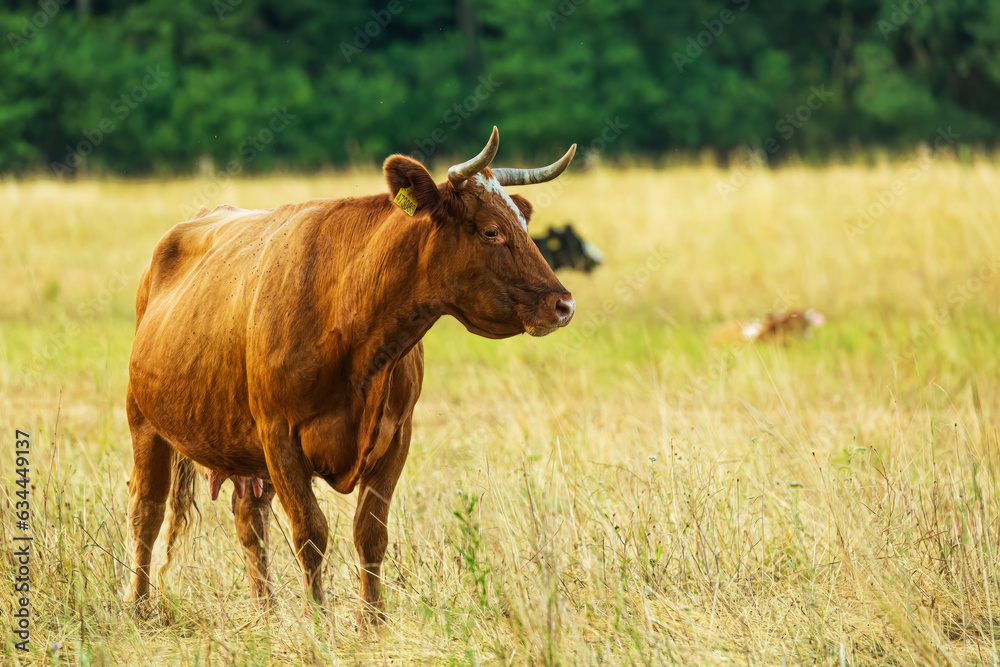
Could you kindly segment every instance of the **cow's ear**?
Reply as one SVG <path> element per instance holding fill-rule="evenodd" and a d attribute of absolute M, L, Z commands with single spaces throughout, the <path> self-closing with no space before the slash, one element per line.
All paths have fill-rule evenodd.
<path fill-rule="evenodd" d="M 527 224 L 530 224 L 531 215 L 532 215 L 533 208 L 529 201 L 523 197 L 517 194 L 511 195 L 510 196 L 519 209 Z"/>
<path fill-rule="evenodd" d="M 398 206 L 412 215 L 418 212 L 428 211 L 434 208 L 439 204 L 440 196 L 439 190 L 426 168 L 418 162 L 404 155 L 392 155 L 384 162 L 384 172 L 392 199 Z"/>

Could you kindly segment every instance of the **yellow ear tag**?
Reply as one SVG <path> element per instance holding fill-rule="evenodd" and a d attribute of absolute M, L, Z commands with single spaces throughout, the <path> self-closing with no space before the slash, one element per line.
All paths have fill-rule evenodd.
<path fill-rule="evenodd" d="M 553 237 L 547 240 L 547 246 L 550 251 L 558 251 L 561 247 L 561 241 L 557 237 Z"/>
<path fill-rule="evenodd" d="M 410 187 L 400 189 L 394 199 L 394 203 L 404 210 L 408 215 L 413 216 L 415 213 L 417 206 L 417 201 L 409 195 Z"/>

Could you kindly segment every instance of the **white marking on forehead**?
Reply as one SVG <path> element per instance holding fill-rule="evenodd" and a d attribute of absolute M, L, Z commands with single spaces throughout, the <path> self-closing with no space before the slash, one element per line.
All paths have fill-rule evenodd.
<path fill-rule="evenodd" d="M 489 192 L 496 194 L 502 198 L 514 214 L 519 223 L 524 231 L 527 232 L 527 223 L 520 210 L 504 189 L 494 177 L 485 177 L 480 173 L 475 176 L 474 180 L 481 185 Z"/>

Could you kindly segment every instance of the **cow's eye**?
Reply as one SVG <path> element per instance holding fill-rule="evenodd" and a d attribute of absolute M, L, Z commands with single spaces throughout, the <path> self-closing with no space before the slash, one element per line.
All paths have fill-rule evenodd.
<path fill-rule="evenodd" d="M 504 237 L 496 227 L 488 227 L 481 230 L 481 238 L 484 243 L 492 245 L 499 245 L 504 243 Z"/>

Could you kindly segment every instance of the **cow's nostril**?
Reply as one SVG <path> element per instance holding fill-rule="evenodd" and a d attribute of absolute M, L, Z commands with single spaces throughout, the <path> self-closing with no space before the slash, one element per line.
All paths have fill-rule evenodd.
<path fill-rule="evenodd" d="M 563 325 L 567 324 L 572 317 L 575 311 L 575 301 L 571 298 L 566 299 L 561 298 L 556 302 L 555 309 L 560 320 L 560 324 Z"/>

